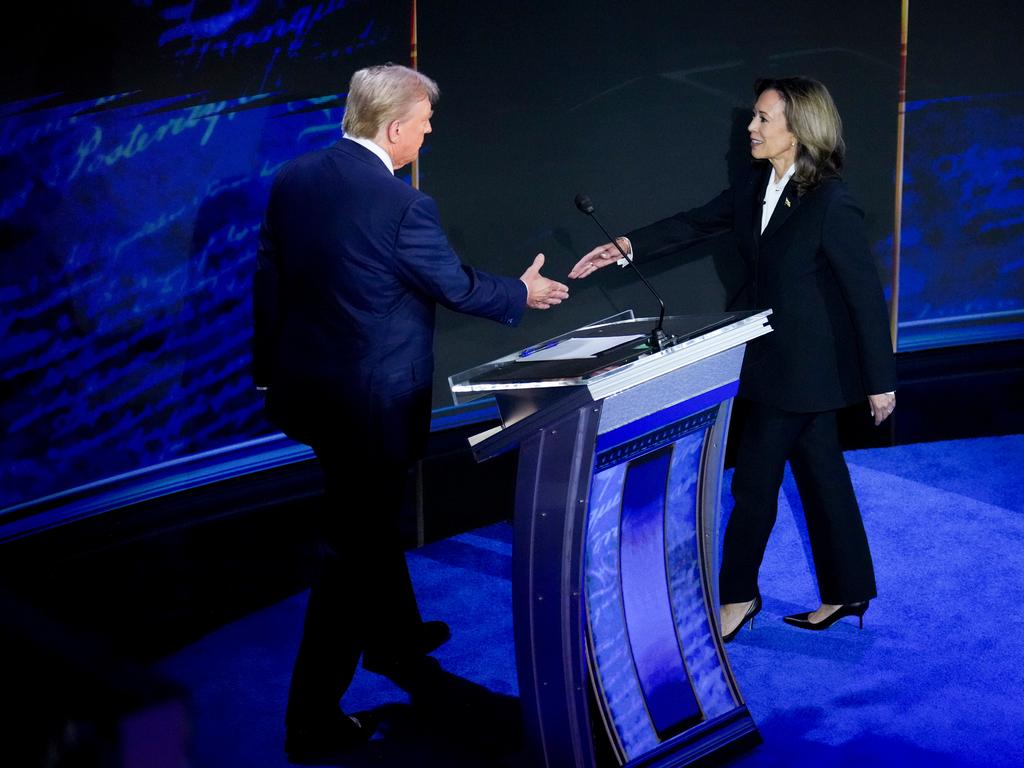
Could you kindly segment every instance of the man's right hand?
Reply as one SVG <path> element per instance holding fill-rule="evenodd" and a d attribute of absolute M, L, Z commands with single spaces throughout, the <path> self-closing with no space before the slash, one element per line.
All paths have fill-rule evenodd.
<path fill-rule="evenodd" d="M 569 293 L 567 286 L 542 276 L 540 270 L 545 260 L 544 254 L 538 253 L 531 266 L 519 277 L 528 289 L 527 306 L 533 309 L 547 309 L 568 298 Z"/>

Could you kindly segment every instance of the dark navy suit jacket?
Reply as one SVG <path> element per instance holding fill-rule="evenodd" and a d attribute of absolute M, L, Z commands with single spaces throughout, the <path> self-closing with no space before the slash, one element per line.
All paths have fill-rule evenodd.
<path fill-rule="evenodd" d="M 628 233 L 637 260 L 679 253 L 704 238 L 732 230 L 749 273 L 742 295 L 733 302 L 733 309 L 773 309 L 770 321 L 774 331 L 748 344 L 740 384 L 741 396 L 792 412 L 818 412 L 837 409 L 897 388 L 886 306 L 877 272 L 864 231 L 863 214 L 839 178 L 829 178 L 800 196 L 793 180 L 787 185 L 764 232 L 760 232 L 762 203 L 772 166 L 756 162 L 744 177 L 707 204 Z"/>
<path fill-rule="evenodd" d="M 254 296 L 256 329 L 253 367 L 257 383 L 268 387 L 268 414 L 291 438 L 310 443 L 331 438 L 331 433 L 347 429 L 378 430 L 402 424 L 414 442 L 426 435 L 434 361 L 432 349 L 436 304 L 510 325 L 520 322 L 528 292 L 520 279 L 490 275 L 462 264 L 447 242 L 434 200 L 393 176 L 376 155 L 353 141 L 342 139 L 328 149 L 303 155 L 284 166 L 275 178 L 261 232 Z"/>

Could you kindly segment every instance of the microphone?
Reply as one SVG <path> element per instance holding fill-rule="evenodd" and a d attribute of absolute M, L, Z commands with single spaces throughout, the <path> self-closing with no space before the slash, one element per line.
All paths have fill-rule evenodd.
<path fill-rule="evenodd" d="M 660 306 L 660 312 L 657 325 L 648 336 L 648 343 L 655 351 L 660 351 L 666 348 L 674 338 L 665 333 L 663 326 L 665 314 L 665 305 L 659 294 L 650 284 L 639 269 L 626 254 L 615 238 L 611 236 L 595 215 L 595 207 L 589 196 L 583 193 L 578 193 L 574 200 L 576 206 L 581 212 L 590 217 L 633 269 L 650 292 L 654 295 Z"/>

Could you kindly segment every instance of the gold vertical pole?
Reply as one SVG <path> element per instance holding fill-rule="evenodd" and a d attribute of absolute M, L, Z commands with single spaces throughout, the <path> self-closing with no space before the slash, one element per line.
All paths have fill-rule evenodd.
<path fill-rule="evenodd" d="M 412 0 L 411 17 L 411 45 L 410 56 L 412 69 L 418 70 L 418 30 L 417 26 L 418 16 L 417 0 Z M 414 188 L 419 189 L 419 162 L 418 157 L 412 161 L 411 170 L 411 184 Z"/>
<path fill-rule="evenodd" d="M 890 310 L 890 331 L 894 352 L 898 345 L 898 329 L 899 305 L 903 182 L 907 68 L 908 48 L 909 0 L 902 0 L 900 60 L 898 101 L 897 146 L 895 173 L 895 196 L 892 265 L 892 300 Z"/>

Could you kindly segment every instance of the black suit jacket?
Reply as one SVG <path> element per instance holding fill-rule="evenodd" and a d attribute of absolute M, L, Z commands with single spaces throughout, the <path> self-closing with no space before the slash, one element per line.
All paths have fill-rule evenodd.
<path fill-rule="evenodd" d="M 254 369 L 258 382 L 268 386 L 268 411 L 272 420 L 291 437 L 314 445 L 329 440 L 373 440 L 376 448 L 383 442 L 403 460 L 415 454 L 428 425 L 434 357 L 432 348 L 436 304 L 510 325 L 518 323 L 525 308 L 527 289 L 519 279 L 487 274 L 462 264 L 447 242 L 433 199 L 393 176 L 375 154 L 353 141 L 344 138 L 330 148 L 301 156 L 284 166 L 274 180 L 260 238 L 254 296 L 255 328 Z"/>
<path fill-rule="evenodd" d="M 731 309 L 770 309 L 773 332 L 748 344 L 740 381 L 741 396 L 793 412 L 817 412 L 840 408 L 897 387 L 885 302 L 877 271 L 864 233 L 863 214 L 839 178 L 830 178 L 800 196 L 793 180 L 787 185 L 763 234 L 760 230 L 762 203 L 771 170 L 769 163 L 755 163 L 748 174 L 707 204 L 628 233 L 637 261 L 679 253 L 700 240 L 732 230 L 748 270 L 748 280 Z"/>

